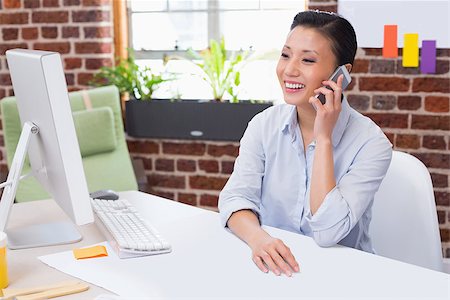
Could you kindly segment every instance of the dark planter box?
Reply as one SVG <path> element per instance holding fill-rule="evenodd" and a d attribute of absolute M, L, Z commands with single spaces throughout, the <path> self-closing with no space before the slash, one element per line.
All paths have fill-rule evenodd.
<path fill-rule="evenodd" d="M 159 100 L 144 101 L 138 100 L 130 100 L 126 102 L 126 130 L 129 136 L 137 137 L 156 138 L 190 139 L 209 140 L 239 141 L 252 117 L 272 105 L 271 103 L 258 103 L 242 102 L 236 103 L 209 101 L 201 101 L 189 100 L 181 101 Z"/>

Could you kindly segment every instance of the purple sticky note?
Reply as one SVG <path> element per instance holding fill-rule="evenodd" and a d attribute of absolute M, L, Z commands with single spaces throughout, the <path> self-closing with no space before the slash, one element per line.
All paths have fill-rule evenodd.
<path fill-rule="evenodd" d="M 421 60 L 420 67 L 421 73 L 428 74 L 432 74 L 436 73 L 436 40 L 423 40 L 422 43 L 421 56 Z"/>

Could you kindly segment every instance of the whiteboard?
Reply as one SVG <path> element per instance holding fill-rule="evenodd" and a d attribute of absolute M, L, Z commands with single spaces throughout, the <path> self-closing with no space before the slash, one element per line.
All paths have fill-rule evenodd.
<path fill-rule="evenodd" d="M 403 47 L 404 33 L 419 33 L 419 46 L 420 48 L 423 40 L 436 40 L 436 48 L 450 48 L 450 0 L 436 0 L 432 1 L 422 0 L 397 0 L 393 1 L 385 0 L 361 0 L 357 1 L 353 0 L 338 0 L 338 13 L 350 21 L 356 31 L 358 46 L 372 48 L 383 48 L 383 43 L 384 25 L 394 24 L 398 24 L 398 48 Z"/>

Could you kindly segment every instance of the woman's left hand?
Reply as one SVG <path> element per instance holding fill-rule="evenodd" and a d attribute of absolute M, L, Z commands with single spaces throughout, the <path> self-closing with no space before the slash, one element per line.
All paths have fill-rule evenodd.
<path fill-rule="evenodd" d="M 336 83 L 332 81 L 322 81 L 323 84 L 333 89 L 331 90 L 323 86 L 313 91 L 316 93 L 322 93 L 325 97 L 326 101 L 325 104 L 322 104 L 319 99 L 314 96 L 310 97 L 309 101 L 316 109 L 316 116 L 314 126 L 314 137 L 316 141 L 322 139 L 327 139 L 331 140 L 332 133 L 341 111 L 341 103 L 342 89 L 343 75 L 340 75 Z"/>

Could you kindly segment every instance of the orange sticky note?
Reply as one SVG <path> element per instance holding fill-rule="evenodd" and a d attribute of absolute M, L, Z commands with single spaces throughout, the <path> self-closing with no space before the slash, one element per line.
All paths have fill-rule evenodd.
<path fill-rule="evenodd" d="M 107 250 L 104 246 L 98 245 L 99 246 L 95 246 L 86 248 L 75 249 L 74 248 L 73 253 L 76 259 L 82 259 L 99 257 L 108 256 Z"/>
<path fill-rule="evenodd" d="M 398 26 L 396 25 L 384 25 L 384 39 L 383 52 L 382 50 L 383 57 L 388 58 L 397 58 L 398 56 L 397 36 Z"/>
<path fill-rule="evenodd" d="M 416 33 L 411 33 L 407 34 L 404 34 L 404 38 L 403 57 L 402 63 L 403 67 L 418 67 L 419 65 L 419 55 L 418 38 L 418 34 Z"/>

